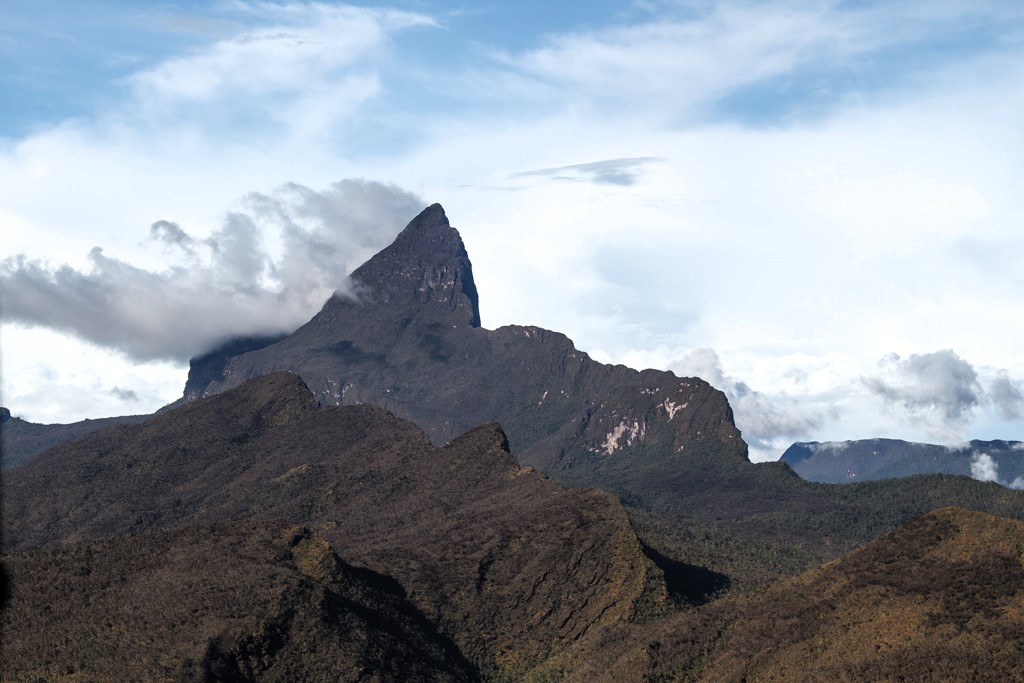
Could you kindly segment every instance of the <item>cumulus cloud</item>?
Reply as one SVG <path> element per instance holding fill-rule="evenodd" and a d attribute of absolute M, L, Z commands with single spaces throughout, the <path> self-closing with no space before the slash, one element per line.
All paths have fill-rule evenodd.
<path fill-rule="evenodd" d="M 67 332 L 97 344 L 119 350 L 135 360 L 184 360 L 234 336 L 289 331 L 309 319 L 335 290 L 347 291 L 346 275 L 364 259 L 387 244 L 424 204 L 416 195 L 392 185 L 353 179 L 337 182 L 321 192 L 291 182 L 270 194 L 253 193 L 242 202 L 244 209 L 228 213 L 220 227 L 207 238 L 197 239 L 169 220 L 156 221 L 149 230 L 152 239 L 184 249 L 190 258 L 159 273 L 107 256 L 99 246 L 89 253 L 90 270 L 81 271 L 66 265 L 55 267 L 20 254 L 0 262 L 0 283 L 4 292 L 3 320 Z M 282 248 L 275 254 L 264 243 L 271 234 L 280 235 Z"/>
<path fill-rule="evenodd" d="M 631 186 L 636 183 L 644 165 L 662 160 L 657 157 L 635 157 L 604 160 L 593 162 L 515 173 L 510 177 L 547 176 L 558 180 L 575 181 L 585 181 L 600 184 L 624 186 Z"/>
<path fill-rule="evenodd" d="M 971 454 L 970 463 L 971 478 L 981 481 L 997 483 L 1005 487 L 1019 490 L 1024 489 L 1024 477 L 1016 477 L 1012 482 L 1008 482 L 1000 480 L 998 472 L 998 462 L 988 454 L 978 452 Z"/>
<path fill-rule="evenodd" d="M 910 412 L 935 411 L 948 422 L 956 424 L 964 423 L 982 400 L 983 392 L 977 373 L 972 365 L 950 350 L 943 350 L 931 353 L 913 354 L 905 359 L 896 354 L 890 354 L 879 362 L 880 374 L 862 379 L 869 390 L 889 401 L 901 404 Z"/>
<path fill-rule="evenodd" d="M 950 349 L 928 353 L 914 354 L 902 359 L 898 354 L 891 354 L 878 361 L 878 373 L 860 379 L 871 393 L 882 398 L 888 403 L 902 408 L 904 418 L 925 426 L 931 435 L 951 441 L 964 438 L 964 432 L 973 422 L 978 412 L 990 407 L 1005 421 L 1020 420 L 1024 411 L 1024 396 L 1021 391 L 1021 383 L 1011 377 L 1007 370 L 978 369 Z"/>
<path fill-rule="evenodd" d="M 1020 420 L 1024 414 L 1024 395 L 1021 390 L 1019 382 L 1014 382 L 1005 371 L 1000 371 L 992 381 L 988 393 L 988 398 L 997 409 L 1002 417 L 1007 420 Z"/>
<path fill-rule="evenodd" d="M 125 402 L 139 402 L 139 395 L 134 390 L 122 388 L 118 386 L 114 386 L 110 391 L 111 395 Z"/>
<path fill-rule="evenodd" d="M 805 408 L 785 395 L 768 395 L 752 389 L 747 384 L 728 375 L 724 372 L 720 359 L 714 350 L 705 348 L 692 351 L 682 359 L 671 364 L 670 369 L 680 376 L 698 376 L 726 394 L 733 411 L 737 425 L 751 450 L 751 460 L 776 459 L 780 451 L 794 441 L 806 438 L 822 424 L 825 416 L 819 412 Z"/>
<path fill-rule="evenodd" d="M 974 453 L 970 459 L 970 465 L 971 477 L 980 481 L 984 481 L 999 482 L 998 465 L 990 455 L 982 453 Z"/>

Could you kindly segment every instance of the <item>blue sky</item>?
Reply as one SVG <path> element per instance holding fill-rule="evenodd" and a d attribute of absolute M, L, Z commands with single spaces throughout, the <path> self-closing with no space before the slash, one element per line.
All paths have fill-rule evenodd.
<path fill-rule="evenodd" d="M 291 328 L 308 318 L 348 271 L 389 241 L 419 206 L 439 200 L 466 241 L 480 283 L 484 326 L 532 322 L 565 332 L 599 360 L 699 374 L 726 391 L 757 458 L 774 457 L 792 440 L 892 437 L 953 443 L 969 438 L 1024 438 L 1024 333 L 1018 312 L 1024 289 L 1024 177 L 1024 7 L 1015 2 L 671 1 L 465 4 L 419 1 L 347 4 L 231 0 L 223 2 L 7 2 L 0 11 L 0 220 L 3 225 L 3 401 L 14 413 L 41 422 L 153 410 L 179 396 L 189 355 L 232 334 Z"/>

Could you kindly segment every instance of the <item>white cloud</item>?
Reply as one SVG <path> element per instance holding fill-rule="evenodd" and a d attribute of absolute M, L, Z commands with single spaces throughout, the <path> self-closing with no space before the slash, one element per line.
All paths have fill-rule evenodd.
<path fill-rule="evenodd" d="M 0 357 L 3 385 L 2 404 L 19 417 L 37 423 L 63 423 L 115 415 L 151 413 L 181 396 L 188 370 L 187 365 L 179 362 L 125 362 L 121 354 L 48 329 L 26 327 L 5 322 L 0 328 L 0 342 L 4 352 Z M 137 400 L 124 401 L 120 395 L 127 396 L 134 392 Z"/>
<path fill-rule="evenodd" d="M 7 255 L 24 253 L 50 275 L 62 263 L 89 277 L 91 247 L 102 245 L 102 277 L 130 279 L 130 266 L 160 278 L 191 271 L 187 249 L 145 239 L 153 222 L 168 221 L 186 232 L 201 269 L 211 267 L 210 239 L 227 238 L 225 208 L 262 226 L 262 287 L 302 280 L 302 269 L 283 262 L 288 220 L 309 229 L 300 216 L 228 201 L 289 180 L 318 189 L 341 177 L 376 177 L 410 189 L 426 203 L 440 200 L 467 243 L 477 277 L 485 326 L 529 322 L 565 332 L 597 359 L 666 368 L 695 348 L 715 348 L 734 383 L 752 388 L 745 401 L 767 419 L 746 425 L 750 435 L 800 431 L 801 416 L 821 419 L 803 438 L 835 440 L 881 436 L 920 440 L 1023 436 L 1010 417 L 1024 362 L 1014 324 L 1024 288 L 1015 248 L 1024 204 L 1018 185 L 1023 152 L 1020 9 L 1012 3 L 720 3 L 659 3 L 646 22 L 536 37 L 535 47 L 487 59 L 488 47 L 459 32 L 459 20 L 435 30 L 423 16 L 321 4 L 234 3 L 218 6 L 233 20 L 217 35 L 134 74 L 123 93 L 94 114 L 0 145 L 0 213 Z M 932 349 L 952 349 L 976 368 L 979 402 L 951 422 L 938 404 L 883 403 L 858 378 L 879 377 L 896 390 L 907 388 L 874 365 L 893 350 L 903 359 Z M 626 169 L 632 184 L 557 181 L 558 173 L 512 177 L 529 169 L 564 170 L 568 178 L 594 181 L 601 171 L 588 163 L 657 157 L 660 161 Z M 95 415 L 110 414 L 113 386 L 146 392 L 121 378 L 100 384 Z M 260 254 L 234 250 L 232 283 L 257 270 Z M 124 360 L 108 355 L 90 359 L 113 376 Z M 1005 368 L 1009 392 L 998 393 L 998 371 Z M 316 272 L 325 269 L 312 252 L 304 255 Z M 415 41 L 434 37 L 429 55 Z M 77 364 L 74 352 L 53 355 Z"/>
<path fill-rule="evenodd" d="M 1021 396 L 1016 392 L 1019 382 L 1012 380 L 1007 370 L 978 369 L 951 350 L 912 355 L 904 359 L 892 353 L 879 361 L 875 374 L 861 378 L 863 383 L 872 394 L 885 400 L 888 411 L 896 413 L 902 422 L 921 425 L 929 437 L 952 443 L 958 442 L 978 427 L 979 420 L 989 423 L 990 438 L 1007 438 L 1001 435 L 1014 429 L 1013 424 L 1020 422 Z"/>
<path fill-rule="evenodd" d="M 848 244 L 859 251 L 862 256 L 877 252 L 880 244 L 884 244 L 887 251 L 910 251 L 915 254 L 920 247 L 948 237 L 967 233 L 971 227 L 986 218 L 991 210 L 987 201 L 974 186 L 966 183 L 945 183 L 913 172 L 899 171 L 891 174 L 866 178 L 840 178 L 811 193 L 807 200 L 808 208 L 822 219 L 839 227 L 845 233 Z M 893 225 L 901 227 L 893 231 Z"/>
<path fill-rule="evenodd" d="M 941 12 L 914 2 L 848 4 L 821 0 L 809 2 L 754 3 L 729 1 L 711 3 L 696 7 L 687 2 L 675 12 L 670 2 L 662 6 L 653 20 L 601 30 L 552 35 L 542 47 L 519 53 L 494 53 L 498 60 L 533 81 L 536 94 L 547 99 L 571 99 L 572 106 L 606 106 L 611 102 L 630 115 L 707 117 L 727 98 L 747 88 L 769 86 L 764 96 L 791 101 L 792 108 L 844 105 L 851 83 L 872 81 L 866 74 L 881 73 L 886 78 L 921 80 L 882 65 L 892 58 L 887 51 L 900 46 L 940 41 L 963 30 L 995 26 L 1021 18 L 1017 8 L 989 4 L 983 7 L 967 2 L 944 3 Z M 526 87 L 516 82 L 515 93 L 522 96 Z"/>
<path fill-rule="evenodd" d="M 973 453 L 970 459 L 970 465 L 971 477 L 980 481 L 999 482 L 998 471 L 998 465 L 990 455 L 981 453 Z"/>
<path fill-rule="evenodd" d="M 880 374 L 862 379 L 869 389 L 886 399 L 902 404 L 909 412 L 934 411 L 951 423 L 964 422 L 981 401 L 983 392 L 975 370 L 969 363 L 950 350 L 923 354 L 912 354 L 906 360 L 894 353 L 879 361 Z"/>
<path fill-rule="evenodd" d="M 977 480 L 987 482 L 994 482 L 1008 488 L 1020 490 L 1024 489 L 1024 477 L 1017 477 L 1011 482 L 1001 481 L 998 474 L 998 463 L 990 455 L 982 453 L 972 453 L 970 460 L 970 467 L 971 477 Z"/>
<path fill-rule="evenodd" d="M 270 195 L 252 194 L 245 203 L 249 212 L 229 212 L 220 228 L 204 240 L 194 239 L 176 223 L 157 221 L 150 230 L 155 239 L 185 247 L 186 260 L 156 273 L 107 256 L 99 246 L 90 251 L 88 272 L 65 266 L 54 268 L 20 255 L 0 262 L 0 280 L 4 289 L 4 320 L 64 331 L 99 345 L 116 349 L 136 360 L 187 360 L 234 336 L 291 331 L 310 318 L 335 290 L 347 291 L 346 275 L 366 258 L 387 244 L 424 205 L 415 195 L 394 186 L 361 180 L 345 180 L 319 192 L 291 182 Z M 266 251 L 263 234 L 279 231 L 282 247 L 279 256 Z M 186 320 L 188 332 L 182 335 L 181 326 Z"/>
<path fill-rule="evenodd" d="M 394 32 L 417 26 L 435 26 L 435 22 L 427 16 L 393 10 L 381 10 L 344 5 L 247 3 L 239 6 L 262 25 L 194 50 L 188 55 L 172 58 L 135 74 L 129 80 L 139 100 L 154 106 L 183 102 L 207 103 L 211 101 L 286 94 L 301 95 L 337 77 L 344 69 L 378 58 Z"/>
<path fill-rule="evenodd" d="M 997 409 L 1003 418 L 1007 420 L 1021 420 L 1024 407 L 1024 394 L 1021 390 L 1021 383 L 1011 379 L 1007 371 L 1003 370 L 997 373 L 996 377 L 991 381 L 988 393 L 988 398 Z"/>
<path fill-rule="evenodd" d="M 823 423 L 824 416 L 799 404 L 783 394 L 768 395 L 752 389 L 745 383 L 725 374 L 718 356 L 713 349 L 696 349 L 671 365 L 670 369 L 678 375 L 700 377 L 726 394 L 733 409 L 736 423 L 749 447 L 751 461 L 775 460 L 791 442 L 806 438 Z"/>

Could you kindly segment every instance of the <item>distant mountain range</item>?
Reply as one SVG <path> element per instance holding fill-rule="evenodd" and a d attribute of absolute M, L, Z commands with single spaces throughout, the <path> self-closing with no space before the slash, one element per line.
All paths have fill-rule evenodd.
<path fill-rule="evenodd" d="M 784 452 L 781 459 L 803 478 L 812 481 L 826 483 L 848 483 L 938 473 L 968 476 L 1017 488 L 1024 488 L 1024 442 L 995 440 L 991 441 L 974 440 L 961 446 L 953 447 L 888 439 L 868 439 L 838 442 L 817 442 L 795 443 Z"/>
<path fill-rule="evenodd" d="M 900 678 L 1004 680 L 1024 650 L 1024 631 L 1011 626 L 1024 605 L 1021 522 L 1024 493 L 970 477 L 936 474 L 840 485 L 805 482 L 785 463 L 752 464 L 725 397 L 702 380 L 596 363 L 563 335 L 534 327 L 483 328 L 468 254 L 440 206 L 434 204 L 414 219 L 392 244 L 352 274 L 356 298 L 332 297 L 311 321 L 287 337 L 237 339 L 193 361 L 182 400 L 148 418 L 83 433 L 4 472 L 3 546 L 14 589 L 1 618 L 0 679 L 107 679 L 302 680 L 735 680 Z"/>
<path fill-rule="evenodd" d="M 0 466 L 6 470 L 25 462 L 55 446 L 66 441 L 110 425 L 138 423 L 148 418 L 148 415 L 125 416 L 85 420 L 74 423 L 62 424 L 42 424 L 29 422 L 13 416 L 7 408 L 0 408 Z"/>

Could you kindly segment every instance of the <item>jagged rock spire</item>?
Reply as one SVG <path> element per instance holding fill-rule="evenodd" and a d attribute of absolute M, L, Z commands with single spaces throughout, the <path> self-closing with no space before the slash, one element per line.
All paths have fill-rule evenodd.
<path fill-rule="evenodd" d="M 452 228 L 440 204 L 433 204 L 422 211 L 398 236 L 395 241 L 353 272 L 351 279 L 361 295 L 374 302 L 393 304 L 441 304 L 467 325 L 480 327 L 479 303 L 470 261 L 462 240 L 457 230 Z"/>

